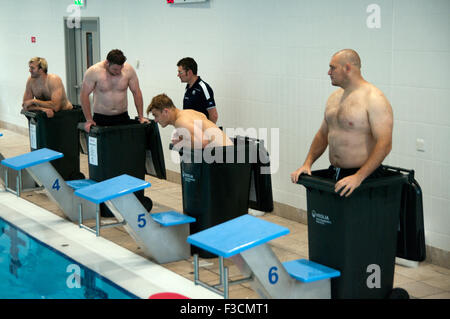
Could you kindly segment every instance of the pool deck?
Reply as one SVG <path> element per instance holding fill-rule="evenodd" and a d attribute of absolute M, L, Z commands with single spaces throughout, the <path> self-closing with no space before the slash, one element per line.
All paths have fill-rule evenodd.
<path fill-rule="evenodd" d="M 97 237 L 92 233 L 81 229 L 73 223 L 13 194 L 0 190 L 0 217 L 16 226 L 22 231 L 62 253 L 139 297 L 145 299 L 154 294 L 166 292 L 174 292 L 190 298 L 213 299 L 221 298 L 220 296 L 199 286 L 195 286 L 193 282 L 177 274 L 102 237 Z"/>
<path fill-rule="evenodd" d="M 450 269 L 425 262 L 421 262 L 418 267 L 412 268 L 399 265 L 395 265 L 394 286 L 406 289 L 412 298 L 443 299 L 450 299 Z M 260 218 L 288 228 L 290 233 L 268 243 L 281 262 L 302 258 L 308 258 L 308 245 L 307 226 L 303 224 L 271 214 L 266 214 Z M 124 264 L 130 269 L 128 265 L 135 263 L 143 278 L 150 276 L 143 264 L 143 259 L 156 266 L 144 257 L 142 250 L 122 227 L 101 229 L 101 238 L 97 238 L 87 230 L 85 246 L 95 242 L 103 243 L 110 242 L 123 248 L 121 252 Z M 159 212 L 171 210 L 182 212 L 182 200 L 181 185 L 162 180 L 146 175 L 146 179 L 153 185 L 145 190 L 145 196 L 152 198 L 154 205 L 152 212 Z M 0 138 L 0 152 L 6 157 L 15 156 L 29 151 L 29 141 L 28 137 L 2 128 L 4 136 Z M 57 205 L 49 199 L 44 191 L 32 191 L 20 194 L 22 199 L 43 208 L 57 216 L 64 218 L 63 214 Z M 184 278 L 193 285 L 193 257 L 188 259 L 161 265 L 165 269 L 175 273 Z M 201 280 L 211 284 L 219 282 L 219 271 L 218 258 L 213 259 L 201 259 Z M 260 298 L 250 287 L 249 283 L 230 286 L 230 298 L 249 299 Z M 237 267 L 229 260 L 225 259 L 225 266 L 228 266 L 231 280 L 236 280 L 242 277 Z M 88 177 L 87 155 L 80 155 L 81 171 Z M 69 236 L 72 241 L 78 241 L 76 233 Z M 66 220 L 68 224 L 81 231 L 77 225 Z M 95 220 L 85 222 L 91 226 L 95 225 Z M 130 286 L 134 285 L 134 281 L 130 281 Z M 0 196 L 0 204 L 4 200 Z M 40 215 L 34 218 L 41 219 Z"/>

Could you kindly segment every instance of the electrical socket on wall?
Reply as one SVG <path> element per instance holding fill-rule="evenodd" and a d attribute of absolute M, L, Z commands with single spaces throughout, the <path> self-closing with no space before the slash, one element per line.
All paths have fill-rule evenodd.
<path fill-rule="evenodd" d="M 416 141 L 416 150 L 420 152 L 425 152 L 425 143 L 424 139 L 420 138 L 417 138 Z"/>

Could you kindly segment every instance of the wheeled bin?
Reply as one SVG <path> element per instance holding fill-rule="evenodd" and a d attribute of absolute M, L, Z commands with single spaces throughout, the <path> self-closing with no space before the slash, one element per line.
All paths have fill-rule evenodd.
<path fill-rule="evenodd" d="M 393 282 L 397 241 L 397 233 L 399 226 L 399 216 L 403 187 L 407 180 L 406 176 L 401 173 L 385 169 L 382 177 L 366 179 L 349 197 L 342 197 L 334 191 L 335 182 L 329 174 L 329 170 L 312 171 L 312 176 L 301 174 L 298 183 L 306 187 L 307 201 L 309 259 L 340 271 L 342 276 L 331 279 L 331 298 L 359 299 L 374 298 L 389 298 L 393 290 Z"/>
<path fill-rule="evenodd" d="M 78 127 L 82 134 L 80 140 L 84 139 L 86 144 L 83 148 L 87 148 L 89 168 L 89 178 L 96 181 L 101 181 L 124 174 L 127 174 L 141 179 L 145 179 L 145 170 L 147 135 L 147 130 L 150 125 L 149 123 L 140 124 L 139 121 L 130 119 L 128 124 L 113 126 L 92 126 L 88 135 L 84 130 L 84 123 L 80 123 Z M 147 210 L 150 211 L 153 204 L 150 198 L 144 196 L 144 190 L 134 193 Z M 110 217 L 114 216 L 109 210 L 105 204 L 100 205 L 101 216 L 106 217 Z"/>
<path fill-rule="evenodd" d="M 248 213 L 251 166 L 248 160 L 248 144 L 243 143 L 236 145 L 205 150 L 199 149 L 192 150 L 184 149 L 180 150 L 181 163 L 180 161 L 182 182 L 183 213 L 196 218 L 196 222 L 190 224 L 190 235 Z M 216 256 L 191 245 L 191 254 L 198 253 L 201 258 L 212 258 Z M 205 161 L 205 151 L 214 156 L 221 152 L 223 160 L 210 162 Z"/>
<path fill-rule="evenodd" d="M 147 174 L 161 179 L 166 179 L 166 172 L 164 156 L 158 124 L 154 120 L 150 120 L 150 123 L 145 127 L 146 139 L 146 153 L 145 168 Z"/>
<path fill-rule="evenodd" d="M 423 212 L 423 206 L 422 191 L 420 185 L 414 177 L 415 173 L 414 170 L 406 169 L 397 167 L 385 166 L 387 168 L 396 171 L 406 173 L 408 177 L 408 181 L 404 185 L 402 193 L 399 228 L 398 230 L 397 249 L 397 257 L 413 261 L 420 262 L 426 260 L 425 232 Z"/>
<path fill-rule="evenodd" d="M 79 157 L 80 149 L 77 126 L 79 122 L 85 121 L 81 107 L 77 105 L 73 105 L 73 109 L 69 110 L 62 110 L 54 113 L 53 118 L 48 118 L 45 112 L 41 111 L 23 111 L 22 113 L 27 117 L 29 125 L 30 146 L 32 151 L 37 149 L 48 148 L 63 153 L 64 157 L 51 162 L 52 164 L 64 180 L 84 179 L 84 175 L 80 171 L 80 161 Z"/>
<path fill-rule="evenodd" d="M 268 152 L 264 146 L 264 140 L 243 136 L 235 136 L 232 140 L 235 145 L 242 144 L 247 144 L 249 155 L 249 162 L 251 165 L 251 178 L 249 198 L 249 208 L 265 212 L 272 212 L 274 207 L 273 202 L 272 188 L 270 166 L 270 157 Z"/>

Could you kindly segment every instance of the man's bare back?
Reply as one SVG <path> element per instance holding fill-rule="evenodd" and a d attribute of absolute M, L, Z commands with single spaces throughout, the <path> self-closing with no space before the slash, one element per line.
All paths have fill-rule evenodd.
<path fill-rule="evenodd" d="M 174 125 L 176 129 L 186 129 L 189 131 L 191 138 L 191 146 L 195 148 L 203 147 L 207 146 L 211 147 L 228 146 L 233 144 L 226 134 L 221 130 L 202 113 L 188 109 L 186 110 L 178 110 Z"/>
<path fill-rule="evenodd" d="M 150 104 L 147 108 L 147 114 L 152 113 L 156 122 L 164 128 L 170 125 L 175 127 L 175 133 L 172 137 L 172 142 L 177 150 L 184 147 L 191 148 L 199 148 L 225 146 L 233 145 L 232 141 L 228 138 L 226 134 L 221 130 L 211 121 L 207 119 L 205 114 L 189 109 L 185 110 L 181 110 L 175 107 L 172 100 L 165 94 L 159 94 L 153 98 Z"/>

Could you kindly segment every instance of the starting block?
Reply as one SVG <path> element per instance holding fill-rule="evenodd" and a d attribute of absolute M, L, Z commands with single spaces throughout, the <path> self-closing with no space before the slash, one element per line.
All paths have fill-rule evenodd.
<path fill-rule="evenodd" d="M 22 171 L 26 170 L 33 179 L 35 181 L 46 189 L 49 195 L 59 206 L 67 217 L 72 221 L 77 221 L 79 217 L 78 207 L 83 206 L 86 218 L 95 218 L 95 206 L 90 202 L 82 200 L 74 195 L 74 191 L 64 180 L 50 163 L 50 161 L 63 157 L 63 154 L 46 148 L 42 148 L 34 151 L 17 156 L 5 159 L 1 161 L 2 165 L 14 171 L 18 171 L 17 178 L 17 186 L 15 191 L 9 188 L 8 181 L 8 170 L 5 170 L 5 186 L 6 190 L 15 193 L 20 197 Z"/>
<path fill-rule="evenodd" d="M 340 272 L 308 260 L 303 259 L 282 263 L 278 259 L 267 243 L 271 240 L 290 233 L 287 228 L 257 218 L 250 215 L 244 215 L 189 236 L 187 240 L 189 243 L 219 256 L 220 280 L 219 285 L 211 286 L 201 281 L 199 277 L 198 256 L 194 255 L 194 279 L 195 283 L 222 295 L 228 299 L 228 285 L 250 281 L 252 287 L 262 298 L 323 299 L 331 299 L 331 278 L 340 276 Z M 231 258 L 246 278 L 229 283 L 228 268 L 223 266 L 223 258 Z M 223 292 L 217 288 L 223 287 Z"/>
<path fill-rule="evenodd" d="M 0 166 L 0 178 L 4 179 L 4 184 L 8 186 L 9 191 L 16 192 L 20 194 L 21 191 L 40 190 L 44 187 L 37 186 L 36 183 L 26 170 L 22 171 L 22 170 L 17 171 L 9 168 L 5 166 Z M 0 162 L 6 158 L 0 152 Z M 4 135 L 0 132 L 0 137 Z"/>
<path fill-rule="evenodd" d="M 161 213 L 149 214 L 133 193 L 151 186 L 148 182 L 125 174 L 80 189 L 75 191 L 75 195 L 83 198 L 96 204 L 105 203 L 114 215 L 124 227 L 130 235 L 144 251 L 147 256 L 155 260 L 159 263 L 165 263 L 189 258 L 190 254 L 190 248 L 186 240 L 189 233 L 189 223 L 194 222 L 194 218 L 173 211 Z M 99 210 L 97 208 L 97 218 L 96 233 L 98 237 L 100 233 L 100 227 L 105 227 L 100 224 Z M 117 226 L 117 224 L 105 226 L 108 227 Z"/>

